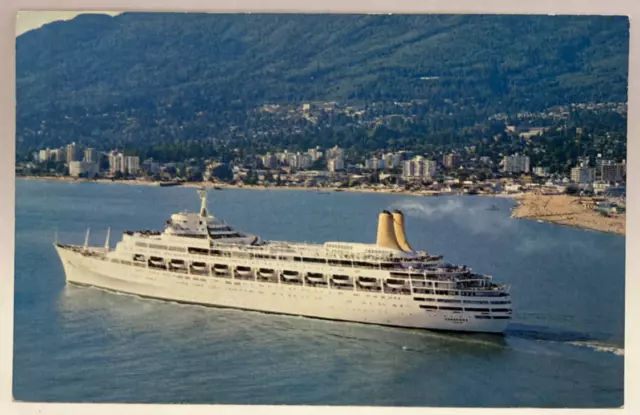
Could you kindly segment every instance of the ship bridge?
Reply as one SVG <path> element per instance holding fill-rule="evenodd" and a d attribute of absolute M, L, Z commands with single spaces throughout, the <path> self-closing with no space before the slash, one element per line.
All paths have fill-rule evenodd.
<path fill-rule="evenodd" d="M 234 229 L 227 223 L 208 214 L 207 205 L 207 194 L 205 189 L 198 189 L 201 200 L 201 208 L 199 213 L 180 212 L 171 215 L 170 219 L 165 222 L 165 235 L 170 236 L 187 237 L 199 239 L 208 239 L 213 242 L 217 242 L 241 244 L 254 244 L 258 242 L 259 238 Z"/>

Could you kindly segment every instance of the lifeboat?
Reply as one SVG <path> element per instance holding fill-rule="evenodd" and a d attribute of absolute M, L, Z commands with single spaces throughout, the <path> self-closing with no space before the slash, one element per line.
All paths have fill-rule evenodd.
<path fill-rule="evenodd" d="M 348 276 L 340 275 L 334 275 L 332 278 L 332 282 L 337 285 L 350 285 L 351 283 Z"/>
<path fill-rule="evenodd" d="M 360 286 L 367 287 L 373 287 L 377 285 L 377 279 L 372 277 L 359 277 L 358 279 L 358 283 Z"/>
<path fill-rule="evenodd" d="M 191 268 L 196 271 L 206 271 L 207 267 L 208 266 L 204 263 L 200 262 L 194 262 L 192 263 L 191 264 Z"/>
<path fill-rule="evenodd" d="M 159 266 L 163 267 L 165 266 L 165 262 L 163 258 L 157 257 L 150 257 L 149 262 L 149 264 L 155 266 Z"/>
<path fill-rule="evenodd" d="M 391 288 L 404 288 L 405 286 L 405 281 L 403 280 L 389 278 L 385 281 L 387 286 Z"/>
<path fill-rule="evenodd" d="M 170 268 L 175 269 L 186 269 L 186 266 L 184 261 L 182 260 L 171 260 L 169 263 Z"/>
<path fill-rule="evenodd" d="M 282 279 L 286 280 L 287 281 L 300 281 L 300 276 L 298 272 L 296 271 L 283 271 L 281 275 Z"/>
<path fill-rule="evenodd" d="M 258 276 L 264 278 L 271 278 L 275 276 L 275 273 L 273 269 L 268 269 L 261 268 L 258 272 Z"/>
<path fill-rule="evenodd" d="M 246 277 L 251 275 L 251 268 L 247 267 L 237 267 L 236 270 L 236 274 L 239 276 Z"/>
<path fill-rule="evenodd" d="M 136 254 L 133 257 L 133 261 L 140 262 L 144 262 L 145 260 L 145 259 L 144 255 Z"/>
<path fill-rule="evenodd" d="M 221 276 L 228 276 L 229 274 L 229 268 L 227 265 L 221 264 L 216 264 L 212 267 L 213 269 L 214 275 Z"/>
<path fill-rule="evenodd" d="M 325 282 L 325 279 L 323 274 L 319 273 L 308 273 L 307 276 L 308 281 L 310 282 L 317 283 L 321 283 Z"/>

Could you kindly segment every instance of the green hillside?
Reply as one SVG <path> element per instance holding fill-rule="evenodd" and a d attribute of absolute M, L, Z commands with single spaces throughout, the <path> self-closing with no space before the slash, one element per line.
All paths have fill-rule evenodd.
<path fill-rule="evenodd" d="M 247 113 L 261 104 L 325 100 L 359 103 L 426 100 L 429 111 L 440 111 L 453 101 L 466 115 L 472 113 L 482 120 L 492 113 L 542 109 L 553 105 L 589 101 L 626 101 L 629 26 L 627 17 L 563 16 L 413 15 L 299 15 L 126 13 L 113 17 L 102 15 L 81 15 L 69 22 L 55 22 L 17 37 L 17 136 L 19 149 L 59 145 L 73 140 L 97 146 L 144 144 L 225 136 L 231 125 L 242 128 L 252 121 Z"/>

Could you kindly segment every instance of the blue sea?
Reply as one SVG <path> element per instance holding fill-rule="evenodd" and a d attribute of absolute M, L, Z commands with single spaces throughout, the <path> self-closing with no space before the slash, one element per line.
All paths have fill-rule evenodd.
<path fill-rule="evenodd" d="M 20 401 L 404 406 L 495 407 L 618 407 L 623 405 L 625 257 L 625 237 L 533 221 L 509 219 L 513 200 L 475 196 L 430 197 L 339 192 L 324 194 L 311 191 L 226 189 L 209 193 L 209 207 L 213 214 L 238 228 L 266 239 L 321 242 L 328 241 L 375 242 L 378 213 L 385 208 L 405 211 L 409 241 L 416 248 L 443 255 L 448 261 L 467 265 L 511 286 L 515 316 L 504 335 L 464 334 L 405 329 L 176 304 L 66 285 L 62 266 L 52 246 L 55 231 L 62 242 L 82 244 L 87 226 L 91 228 L 90 243 L 103 246 L 107 227 L 111 227 L 113 247 L 124 230 L 160 228 L 171 213 L 184 210 L 197 211 L 200 203 L 194 188 L 16 180 L 15 316 L 13 394 Z M 495 204 L 500 210 L 486 210 Z"/>

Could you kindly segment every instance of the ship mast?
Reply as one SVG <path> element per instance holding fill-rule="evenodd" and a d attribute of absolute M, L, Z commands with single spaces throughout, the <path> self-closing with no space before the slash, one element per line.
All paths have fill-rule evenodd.
<path fill-rule="evenodd" d="M 205 218 L 208 216 L 207 209 L 207 193 L 206 189 L 202 188 L 201 187 L 198 191 L 201 201 L 200 216 Z"/>
<path fill-rule="evenodd" d="M 84 247 L 83 245 L 84 250 L 87 250 L 88 248 L 88 244 L 90 232 L 90 228 L 87 228 L 86 234 L 85 236 Z"/>

